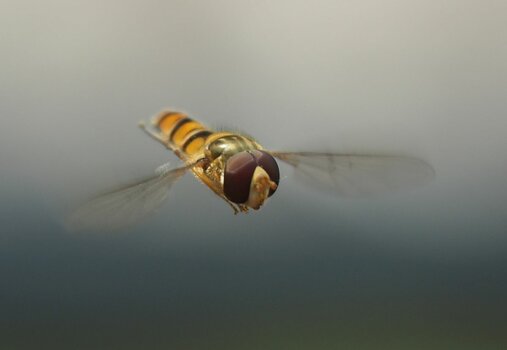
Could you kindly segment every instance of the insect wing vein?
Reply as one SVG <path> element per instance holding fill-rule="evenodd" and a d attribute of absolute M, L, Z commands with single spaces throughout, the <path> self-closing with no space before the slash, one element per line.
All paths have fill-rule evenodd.
<path fill-rule="evenodd" d="M 66 223 L 67 228 L 72 231 L 93 230 L 114 230 L 133 225 L 155 211 L 165 200 L 172 185 L 185 173 L 189 166 L 187 166 L 156 174 L 141 181 L 131 184 L 98 196 L 90 200 L 76 210 L 69 218 Z"/>
<path fill-rule="evenodd" d="M 426 184 L 434 177 L 434 170 L 430 165 L 420 159 L 404 156 L 347 154 L 322 153 L 314 152 L 271 152 L 275 157 L 295 167 L 296 178 L 309 186 L 326 190 L 331 190 L 336 194 L 347 197 L 369 197 L 419 186 Z"/>

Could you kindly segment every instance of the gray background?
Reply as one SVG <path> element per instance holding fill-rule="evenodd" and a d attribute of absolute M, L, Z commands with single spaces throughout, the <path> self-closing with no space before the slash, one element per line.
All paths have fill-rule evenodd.
<path fill-rule="evenodd" d="M 0 277 L 0 344 L 2 348 L 123 349 L 169 348 L 182 349 L 423 349 L 498 349 L 506 347 L 507 239 L 506 133 L 507 129 L 507 4 L 504 0 L 420 1 L 229 1 L 4 1 L 0 3 Z M 340 199 L 314 192 L 291 180 L 291 170 L 285 167 L 279 192 L 261 211 L 239 216 L 189 175 L 175 185 L 169 202 L 151 220 L 120 234 L 68 234 L 60 224 L 72 207 L 91 195 L 150 173 L 157 165 L 178 159 L 143 134 L 135 125 L 167 106 L 181 108 L 209 126 L 245 130 L 269 149 L 407 153 L 421 157 L 431 163 L 438 174 L 433 184 L 410 192 L 373 200 Z"/>

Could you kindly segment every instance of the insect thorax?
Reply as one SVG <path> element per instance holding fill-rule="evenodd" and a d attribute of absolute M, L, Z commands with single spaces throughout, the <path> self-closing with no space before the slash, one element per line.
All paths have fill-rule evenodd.
<path fill-rule="evenodd" d="M 214 160 L 220 157 L 225 161 L 233 155 L 240 152 L 244 151 L 260 149 L 260 145 L 253 140 L 245 136 L 236 134 L 226 134 L 215 139 L 208 143 L 206 147 L 206 153 L 210 160 Z"/>
<path fill-rule="evenodd" d="M 225 169 L 225 165 L 228 159 L 235 154 L 245 151 L 261 149 L 261 146 L 253 140 L 245 136 L 236 134 L 226 133 L 221 133 L 216 135 L 218 136 L 205 146 L 205 154 L 209 161 L 209 165 L 205 171 L 206 175 L 215 182 L 218 183 L 223 184 L 223 174 Z"/>

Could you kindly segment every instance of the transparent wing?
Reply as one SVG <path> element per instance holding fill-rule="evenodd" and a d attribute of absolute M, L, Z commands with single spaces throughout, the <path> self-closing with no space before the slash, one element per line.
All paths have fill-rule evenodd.
<path fill-rule="evenodd" d="M 76 210 L 68 219 L 66 223 L 67 228 L 71 231 L 94 230 L 115 230 L 130 226 L 138 222 L 143 219 L 158 208 L 167 197 L 169 190 L 173 183 L 183 175 L 190 166 L 182 167 L 170 170 L 165 165 L 158 168 L 154 176 L 145 179 L 98 196 L 87 202 Z"/>
<path fill-rule="evenodd" d="M 333 192 L 341 196 L 350 197 L 369 197 L 397 191 L 424 185 L 434 178 L 434 170 L 429 164 L 416 158 L 401 156 L 371 155 L 342 154 L 307 152 L 292 153 L 272 152 L 272 155 L 296 168 L 295 177 L 310 186 Z"/>

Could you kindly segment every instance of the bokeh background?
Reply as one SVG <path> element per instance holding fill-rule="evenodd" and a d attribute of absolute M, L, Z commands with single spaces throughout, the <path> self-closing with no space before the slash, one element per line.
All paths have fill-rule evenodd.
<path fill-rule="evenodd" d="M 507 4 L 504 0 L 254 1 L 215 0 L 124 1 L 2 0 L 0 8 L 0 348 L 13 349 L 504 349 L 507 345 L 507 140 Z M 135 126 L 167 105 L 180 108 L 213 127 L 229 127 L 247 131 L 270 149 L 404 153 L 420 157 L 432 164 L 438 174 L 431 185 L 412 191 L 374 200 L 342 199 L 314 192 L 293 181 L 288 167 L 276 196 L 260 212 L 234 216 L 229 208 L 189 175 L 174 187 L 169 202 L 147 222 L 118 234 L 69 234 L 61 223 L 74 206 L 94 194 L 150 173 L 161 163 L 178 160 Z"/>

